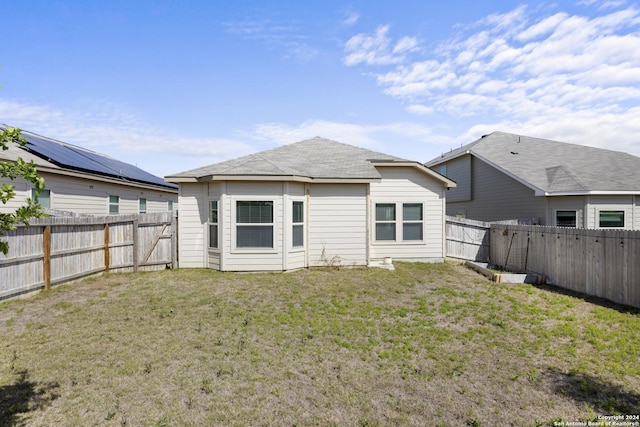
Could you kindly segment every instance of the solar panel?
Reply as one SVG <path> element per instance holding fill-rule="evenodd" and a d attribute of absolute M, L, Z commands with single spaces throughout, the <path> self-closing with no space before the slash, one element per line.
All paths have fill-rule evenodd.
<path fill-rule="evenodd" d="M 24 148 L 33 153 L 59 166 L 82 171 L 115 177 L 138 182 L 159 185 L 171 188 L 177 188 L 175 184 L 167 183 L 161 178 L 151 174 L 133 165 L 78 147 L 52 140 L 29 133 L 22 132 L 27 142 Z"/>

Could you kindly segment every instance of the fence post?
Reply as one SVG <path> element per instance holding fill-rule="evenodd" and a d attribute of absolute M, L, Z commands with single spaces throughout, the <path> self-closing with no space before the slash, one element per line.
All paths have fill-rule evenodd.
<path fill-rule="evenodd" d="M 133 268 L 134 272 L 138 272 L 139 262 L 139 255 L 138 253 L 140 249 L 139 240 L 139 219 L 134 219 L 132 222 L 133 244 Z"/>
<path fill-rule="evenodd" d="M 108 273 L 110 268 L 110 232 L 109 223 L 105 223 L 104 230 L 104 255 L 105 273 Z"/>
<path fill-rule="evenodd" d="M 50 290 L 51 282 L 51 225 L 44 226 L 43 237 L 43 275 L 44 287 L 46 291 Z"/>

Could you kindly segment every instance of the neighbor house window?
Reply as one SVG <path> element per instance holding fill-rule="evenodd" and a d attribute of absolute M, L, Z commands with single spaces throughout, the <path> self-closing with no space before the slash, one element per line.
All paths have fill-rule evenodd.
<path fill-rule="evenodd" d="M 395 203 L 387 204 L 389 203 L 380 203 L 376 205 L 375 220 L 376 240 L 381 241 L 392 241 L 396 240 L 396 207 Z"/>
<path fill-rule="evenodd" d="M 209 248 L 218 248 L 218 201 L 210 201 L 209 206 L 209 217 L 208 221 L 209 225 Z"/>
<path fill-rule="evenodd" d="M 173 202 L 172 200 L 168 200 L 167 203 L 167 210 L 169 211 L 173 211 Z"/>
<path fill-rule="evenodd" d="M 292 205 L 292 247 L 304 247 L 304 203 L 300 201 L 294 201 Z"/>
<path fill-rule="evenodd" d="M 31 198 L 34 202 L 37 199 L 43 209 L 49 209 L 51 206 L 51 197 L 50 190 L 44 189 L 39 191 L 39 193 L 36 192 L 36 189 L 32 189 L 31 194 Z"/>
<path fill-rule="evenodd" d="M 575 210 L 557 210 L 556 213 L 556 227 L 571 227 L 575 228 L 577 223 L 577 214 Z"/>
<path fill-rule="evenodd" d="M 119 196 L 110 195 L 109 198 L 109 214 L 118 214 L 119 212 Z"/>
<path fill-rule="evenodd" d="M 439 166 L 439 173 L 444 176 L 448 175 L 447 174 L 447 168 L 446 164 Z"/>
<path fill-rule="evenodd" d="M 236 201 L 236 247 L 241 248 L 273 248 L 274 244 L 273 201 Z"/>
<path fill-rule="evenodd" d="M 147 202 L 146 198 L 140 198 L 139 201 L 139 213 L 146 213 L 147 209 Z"/>
<path fill-rule="evenodd" d="M 423 205 L 420 203 L 405 203 L 403 206 L 403 241 L 423 241 Z"/>
<path fill-rule="evenodd" d="M 613 211 L 615 210 L 609 210 L 605 211 L 599 211 L 599 227 L 603 228 L 610 227 L 624 227 L 624 211 L 619 210 Z"/>

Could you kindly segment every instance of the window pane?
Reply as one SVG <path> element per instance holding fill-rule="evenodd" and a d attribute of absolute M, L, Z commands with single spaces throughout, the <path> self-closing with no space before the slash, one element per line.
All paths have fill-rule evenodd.
<path fill-rule="evenodd" d="M 38 195 L 38 200 L 42 208 L 46 209 L 50 208 L 50 190 L 40 190 L 39 194 Z M 34 188 L 32 191 L 32 200 L 35 200 L 36 197 L 36 193 Z"/>
<path fill-rule="evenodd" d="M 600 211 L 599 215 L 599 219 L 600 227 L 624 227 L 624 211 Z"/>
<path fill-rule="evenodd" d="M 423 240 L 423 223 L 403 223 L 403 240 L 416 240 L 420 241 Z"/>
<path fill-rule="evenodd" d="M 236 219 L 238 223 L 273 223 L 273 201 L 238 201 L 236 207 Z"/>
<path fill-rule="evenodd" d="M 423 217 L 423 206 L 420 202 L 415 204 L 403 204 L 403 221 L 422 221 Z"/>
<path fill-rule="evenodd" d="M 212 248 L 218 248 L 218 225 L 216 224 L 210 224 L 209 227 L 209 247 Z"/>
<path fill-rule="evenodd" d="M 171 200 L 169 200 L 167 206 L 168 211 L 173 211 L 173 201 Z"/>
<path fill-rule="evenodd" d="M 292 220 L 293 223 L 300 223 L 304 222 L 304 217 L 303 202 L 294 201 L 293 203 Z"/>
<path fill-rule="evenodd" d="M 237 235 L 236 244 L 238 248 L 273 248 L 273 226 L 237 226 Z"/>
<path fill-rule="evenodd" d="M 394 241 L 395 239 L 396 227 L 395 223 L 376 223 L 376 240 L 389 240 Z"/>
<path fill-rule="evenodd" d="M 118 214 L 119 212 L 119 196 L 109 196 L 109 213 L 112 214 Z"/>
<path fill-rule="evenodd" d="M 210 201 L 209 218 L 209 223 L 218 223 L 218 202 L 216 201 Z"/>
<path fill-rule="evenodd" d="M 293 226 L 292 241 L 292 246 L 295 247 L 300 247 L 304 246 L 304 226 L 302 225 L 295 225 Z"/>
<path fill-rule="evenodd" d="M 556 226 L 561 227 L 576 227 L 576 220 L 577 216 L 576 211 L 556 211 Z"/>
<path fill-rule="evenodd" d="M 146 205 L 146 199 L 144 198 L 140 198 L 139 201 L 139 209 L 140 213 L 145 213 L 147 208 Z"/>
<path fill-rule="evenodd" d="M 396 217 L 395 212 L 395 204 L 376 204 L 376 221 L 395 221 Z"/>

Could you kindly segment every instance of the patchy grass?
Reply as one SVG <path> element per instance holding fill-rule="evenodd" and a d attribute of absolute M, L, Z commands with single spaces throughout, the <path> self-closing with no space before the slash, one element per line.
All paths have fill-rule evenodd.
<path fill-rule="evenodd" d="M 551 426 L 554 421 L 592 420 L 599 414 L 640 414 L 640 314 L 606 307 L 527 285 L 497 285 L 460 266 L 449 264 L 397 264 L 395 271 L 375 269 L 317 269 L 284 274 L 232 274 L 201 270 L 184 270 L 108 276 L 54 289 L 31 299 L 14 301 L 0 305 L 0 425 L 140 425 L 163 426 L 204 425 L 327 425 Z"/>

